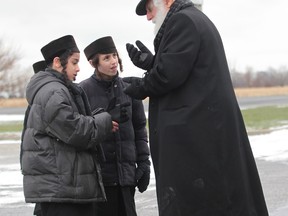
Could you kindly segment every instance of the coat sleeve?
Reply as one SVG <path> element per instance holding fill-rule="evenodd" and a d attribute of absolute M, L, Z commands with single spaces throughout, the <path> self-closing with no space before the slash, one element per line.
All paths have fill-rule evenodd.
<path fill-rule="evenodd" d="M 44 109 L 44 119 L 46 127 L 45 129 L 48 134 L 60 140 L 69 145 L 72 145 L 77 148 L 84 149 L 93 148 L 103 140 L 104 140 L 107 134 L 111 133 L 112 127 L 112 123 L 111 116 L 105 112 L 95 116 L 85 116 L 78 113 L 73 105 L 73 101 L 68 92 L 59 90 L 54 92 L 48 100 L 46 105 Z"/>
<path fill-rule="evenodd" d="M 191 19 L 183 13 L 178 13 L 173 15 L 166 25 L 166 29 L 163 36 L 159 49 L 159 53 L 156 53 L 156 58 L 154 66 L 147 74 L 144 78 L 144 87 L 149 96 L 157 96 L 165 94 L 171 91 L 176 88 L 180 87 L 187 79 L 190 75 L 199 52 L 200 42 L 200 37 L 196 27 Z"/>
<path fill-rule="evenodd" d="M 137 162 L 142 161 L 149 159 L 149 154 L 150 156 L 148 144 L 148 139 L 146 127 L 146 118 L 142 101 L 140 100 L 133 99 L 132 102 L 132 122 L 134 129 L 135 137 L 135 141 L 137 156 Z"/>

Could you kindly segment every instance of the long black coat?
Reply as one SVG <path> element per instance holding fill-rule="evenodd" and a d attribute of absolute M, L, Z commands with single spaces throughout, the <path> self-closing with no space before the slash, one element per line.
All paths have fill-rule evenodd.
<path fill-rule="evenodd" d="M 105 157 L 105 160 L 100 161 L 102 177 L 103 177 L 103 182 L 105 186 L 121 185 L 122 186 L 136 186 L 135 172 L 137 164 L 149 159 L 150 151 L 149 153 L 148 142 L 146 127 L 146 118 L 142 101 L 140 100 L 133 99 L 124 93 L 123 89 L 127 83 L 124 83 L 120 77 L 115 77 L 115 80 L 109 81 L 100 80 L 94 75 L 78 84 L 86 91 L 92 111 L 100 107 L 105 109 L 108 105 L 109 101 L 115 96 L 117 99 L 117 103 L 122 104 L 126 102 L 129 102 L 131 106 L 127 107 L 129 119 L 127 122 L 121 123 L 119 125 L 119 131 L 111 135 L 102 142 L 102 146 Z"/>
<path fill-rule="evenodd" d="M 155 168 L 157 195 L 160 216 L 221 216 L 264 216 L 268 215 L 260 181 L 243 120 L 234 92 L 220 35 L 212 22 L 200 11 L 193 6 L 189 6 L 173 14 L 162 26 L 163 36 L 158 34 L 154 42 L 156 51 L 154 65 L 143 79 L 143 85 L 139 87 L 150 99 L 149 108 L 149 135 L 152 160 Z"/>

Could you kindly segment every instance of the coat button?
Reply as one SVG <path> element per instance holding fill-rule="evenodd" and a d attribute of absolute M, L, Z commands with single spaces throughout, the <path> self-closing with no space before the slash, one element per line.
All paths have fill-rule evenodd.
<path fill-rule="evenodd" d="M 199 178 L 195 180 L 192 182 L 193 187 L 199 189 L 203 189 L 205 186 L 204 180 L 201 178 Z"/>
<path fill-rule="evenodd" d="M 116 151 L 112 152 L 113 157 L 116 157 L 116 152 L 114 152 Z"/>

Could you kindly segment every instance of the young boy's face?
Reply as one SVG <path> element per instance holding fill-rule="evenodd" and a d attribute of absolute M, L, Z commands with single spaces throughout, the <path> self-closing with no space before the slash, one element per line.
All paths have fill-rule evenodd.
<path fill-rule="evenodd" d="M 77 73 L 80 71 L 79 65 L 78 65 L 80 58 L 80 53 L 73 53 L 68 59 L 68 61 L 66 67 L 66 72 L 69 80 L 74 81 L 76 80 Z"/>

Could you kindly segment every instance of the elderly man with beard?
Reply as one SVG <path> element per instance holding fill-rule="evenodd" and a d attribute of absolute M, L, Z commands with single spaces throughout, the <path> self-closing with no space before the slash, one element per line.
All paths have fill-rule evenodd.
<path fill-rule="evenodd" d="M 226 58 L 221 38 L 216 28 L 209 18 L 195 7 L 191 1 L 183 0 L 140 0 L 135 11 L 139 15 L 146 15 L 148 21 L 155 23 L 155 30 L 156 36 L 154 42 L 155 56 L 139 41 L 135 41 L 138 48 L 131 44 L 126 44 L 128 53 L 133 63 L 146 71 L 143 78 L 133 77 L 124 78 L 130 85 L 124 90 L 126 94 L 138 99 L 149 97 L 149 129 L 151 154 L 155 171 L 157 198 L 160 216 L 267 216 L 268 214 L 259 176 L 243 120 L 232 85 Z"/>

